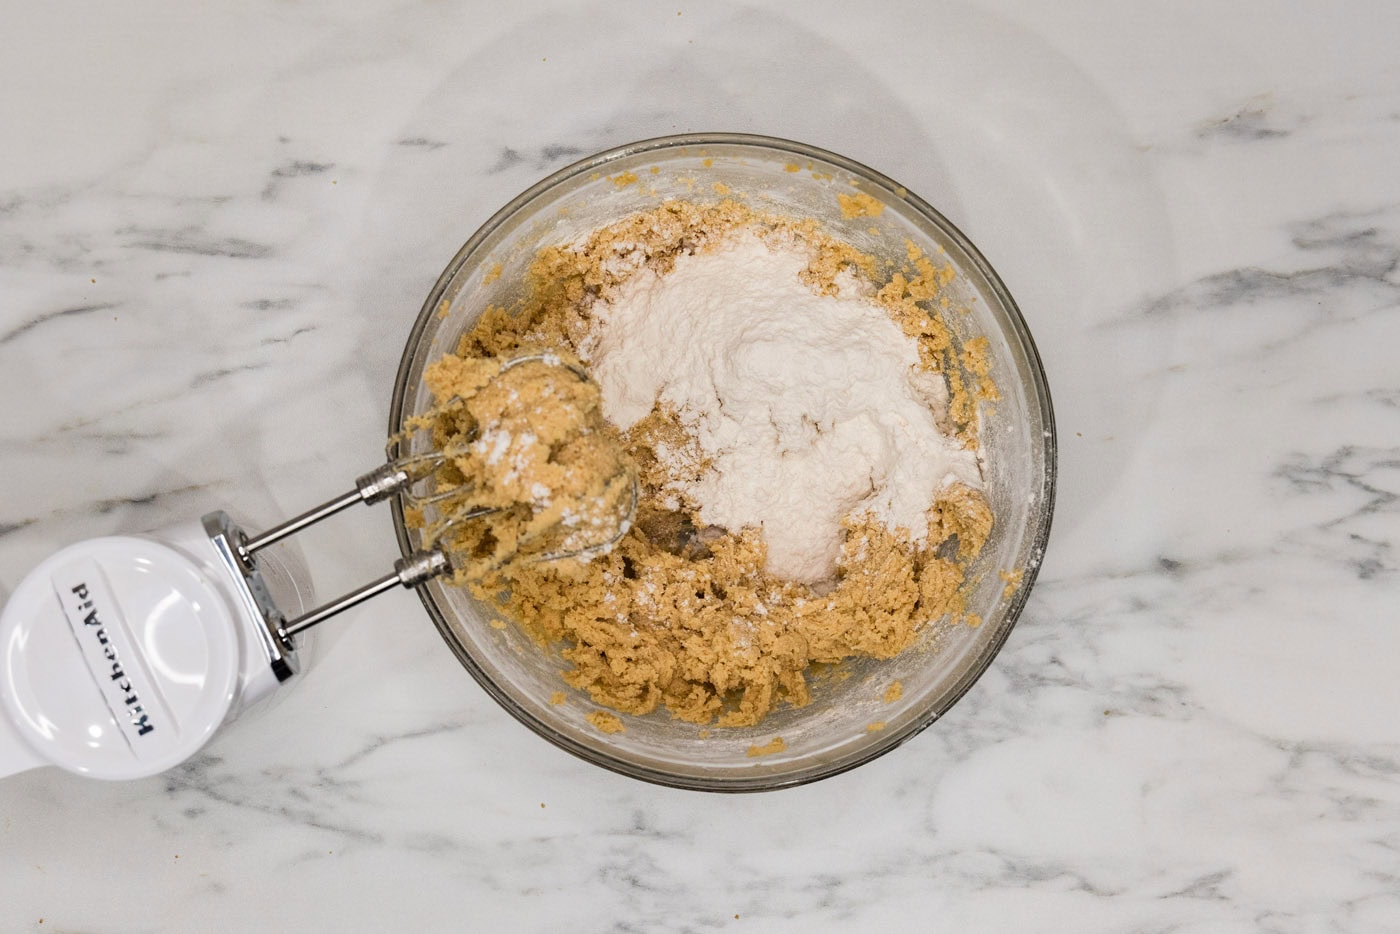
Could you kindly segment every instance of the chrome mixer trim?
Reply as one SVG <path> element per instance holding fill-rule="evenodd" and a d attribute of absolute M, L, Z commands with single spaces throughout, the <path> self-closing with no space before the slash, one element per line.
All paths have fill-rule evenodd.
<path fill-rule="evenodd" d="M 279 682 L 284 682 L 300 671 L 294 645 L 279 635 L 285 618 L 274 602 L 263 576 L 253 561 L 245 556 L 242 544 L 246 536 L 224 511 L 217 511 L 203 516 L 202 523 L 228 580 L 233 582 L 234 596 L 248 617 L 260 620 L 263 625 L 253 627 L 268 663 Z"/>

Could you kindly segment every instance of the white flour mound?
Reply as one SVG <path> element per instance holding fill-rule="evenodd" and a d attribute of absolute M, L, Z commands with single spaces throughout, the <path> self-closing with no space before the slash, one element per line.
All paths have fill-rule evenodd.
<path fill-rule="evenodd" d="M 697 508 L 701 521 L 733 530 L 760 526 L 768 546 L 767 570 L 777 576 L 813 584 L 834 575 L 843 534 L 840 523 L 847 514 L 869 512 L 890 529 L 905 528 L 916 542 L 927 537 L 926 513 L 939 490 L 954 482 L 981 487 L 977 455 L 940 431 L 938 421 L 947 410 L 947 388 L 941 376 L 917 369 L 918 347 L 856 281 L 844 280 L 839 296 L 819 296 L 798 277 L 810 260 L 800 244 L 770 246 L 751 232 L 741 232 L 711 252 L 680 256 L 664 277 L 643 268 L 624 283 L 610 301 L 594 305 L 597 324 L 581 349 L 600 385 L 605 416 L 624 430 L 649 413 L 658 399 L 673 408 L 711 466 L 676 491 Z M 663 452 L 663 457 L 684 458 L 680 452 Z"/>

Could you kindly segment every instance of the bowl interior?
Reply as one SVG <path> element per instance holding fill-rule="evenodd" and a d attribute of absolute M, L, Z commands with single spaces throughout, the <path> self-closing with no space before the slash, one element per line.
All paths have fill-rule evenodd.
<path fill-rule="evenodd" d="M 574 239 L 609 221 L 673 198 L 710 201 L 729 195 L 778 214 L 817 218 L 829 232 L 876 256 L 904 259 L 907 241 L 956 268 L 954 312 L 945 317 L 958 340 L 988 337 L 999 400 L 981 405 L 984 479 L 997 526 L 964 585 L 968 609 L 984 621 L 977 627 L 946 623 L 929 627 L 919 643 L 893 660 L 853 660 L 813 676 L 811 705 L 779 708 L 755 728 L 703 730 L 660 711 L 645 717 L 624 717 L 625 732 L 605 736 L 584 720 L 596 707 L 560 681 L 561 658 L 536 646 L 513 625 L 492 625 L 500 616 L 462 590 L 435 581 L 419 589 L 428 611 L 457 657 L 507 710 L 547 739 L 598 764 L 642 779 L 707 790 L 757 790 L 810 781 L 855 766 L 899 744 L 948 710 L 985 669 L 1015 622 L 1036 572 L 1049 528 L 1054 482 L 1054 424 L 1041 366 L 1021 316 L 990 266 L 947 220 L 896 183 L 842 157 L 788 141 L 728 135 L 691 135 L 624 146 L 565 169 L 527 191 L 491 219 L 456 255 L 428 297 L 405 350 L 395 389 L 390 430 L 431 405 L 421 377 L 426 364 L 451 351 L 489 303 L 509 307 L 519 298 L 525 270 L 540 246 Z M 884 205 L 877 216 L 846 217 L 837 195 L 860 191 Z M 418 532 L 406 528 L 396 503 L 395 522 L 404 552 L 417 546 Z M 759 757 L 749 753 L 781 736 L 785 749 Z M 900 699 L 885 703 L 886 689 L 897 680 L 903 685 Z M 549 702 L 562 689 L 566 703 Z"/>

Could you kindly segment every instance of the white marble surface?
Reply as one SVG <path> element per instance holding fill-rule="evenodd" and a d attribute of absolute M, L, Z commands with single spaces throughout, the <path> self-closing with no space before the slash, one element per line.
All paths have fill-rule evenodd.
<path fill-rule="evenodd" d="M 1062 435 L 1061 498 L 1047 563 L 1022 621 L 991 670 L 946 720 L 879 761 L 813 786 L 762 796 L 716 797 L 649 787 L 574 760 L 516 725 L 460 670 L 410 593 L 393 593 L 338 624 L 316 668 L 272 710 L 223 734 L 189 766 L 153 780 L 107 785 L 44 769 L 0 782 L 0 930 L 15 931 L 473 930 L 1291 932 L 1400 930 L 1400 367 L 1400 67 L 1400 7 L 1375 0 L 1297 10 L 1268 2 L 899 2 L 858 13 L 846 3 L 220 3 L 24 4 L 9 9 L 0 47 L 0 593 L 50 551 L 84 536 L 156 527 L 224 504 L 264 523 L 321 498 L 376 460 L 404 333 L 437 272 L 475 226 L 517 191 L 572 159 L 619 142 L 683 130 L 728 129 L 799 138 L 867 161 L 939 205 L 981 245 L 1018 297 L 1046 359 Z M 395 554 L 386 512 L 365 510 L 306 540 L 318 586 L 327 594 L 378 573 Z"/>

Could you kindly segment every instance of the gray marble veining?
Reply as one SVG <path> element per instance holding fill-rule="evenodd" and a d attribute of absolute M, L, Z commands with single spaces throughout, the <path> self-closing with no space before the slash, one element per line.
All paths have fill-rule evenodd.
<path fill-rule="evenodd" d="M 1038 339 L 1054 392 L 1062 450 L 1060 510 L 1042 575 L 1022 621 L 992 668 L 945 720 L 879 761 L 817 785 L 756 797 L 709 797 L 641 785 L 573 760 L 514 723 L 460 670 L 410 594 L 390 594 L 327 631 L 306 682 L 221 735 L 195 759 L 157 779 L 109 786 L 44 769 L 0 781 L 0 929 L 22 931 L 458 930 L 1285 932 L 1400 930 L 1400 558 L 1400 172 L 1400 75 L 1393 66 L 1398 13 L 1380 1 L 1300 11 L 1252 1 L 1208 8 L 1167 3 L 887 2 L 857 14 L 846 4 L 365 3 L 35 6 L 13 11 L 0 77 L 0 456 L 0 598 L 42 557 L 76 538 L 155 527 L 226 505 L 266 523 L 333 493 L 379 457 L 394 369 L 412 316 L 452 251 L 497 207 L 550 171 L 610 144 L 684 130 L 727 129 L 791 136 L 853 156 L 905 182 L 965 228 L 1007 280 Z M 303 543 L 322 593 L 380 574 L 394 554 L 387 516 L 366 511 Z"/>

